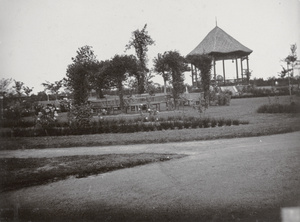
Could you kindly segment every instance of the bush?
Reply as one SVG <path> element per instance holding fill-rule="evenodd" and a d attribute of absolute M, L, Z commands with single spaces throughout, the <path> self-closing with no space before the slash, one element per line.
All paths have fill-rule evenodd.
<path fill-rule="evenodd" d="M 170 126 L 169 122 L 161 122 L 160 125 L 163 130 L 166 130 L 170 128 Z"/>
<path fill-rule="evenodd" d="M 90 126 L 92 115 L 91 111 L 92 109 L 91 105 L 87 104 L 84 104 L 80 106 L 74 105 L 71 109 L 68 116 L 70 127 L 77 128 L 86 128 L 90 127 Z"/>
<path fill-rule="evenodd" d="M 185 129 L 189 129 L 191 127 L 192 123 L 188 121 L 184 121 L 183 124 L 183 125 Z"/>
<path fill-rule="evenodd" d="M 210 119 L 206 118 L 205 117 L 202 121 L 202 125 L 204 128 L 208 128 L 209 127 Z"/>
<path fill-rule="evenodd" d="M 168 118 L 150 119 L 153 121 L 145 121 L 144 118 L 126 119 L 104 119 L 102 118 L 97 121 L 91 121 L 89 118 L 87 122 L 80 122 L 78 118 L 68 123 L 63 123 L 59 124 L 57 123 L 50 125 L 50 124 L 42 126 L 42 125 L 32 127 L 32 123 L 25 123 L 24 126 L 27 124 L 32 128 L 26 127 L 14 127 L 11 131 L 6 131 L 0 134 L 3 137 L 23 137 L 46 136 L 54 136 L 77 135 L 91 134 L 114 133 L 131 133 L 145 131 L 165 130 L 197 128 L 203 128 L 221 126 L 227 125 L 225 126 L 244 124 L 248 124 L 248 121 L 240 122 L 239 120 L 223 119 L 222 118 L 217 120 L 212 118 L 188 117 L 182 117 L 178 118 L 173 116 L 174 117 Z"/>
<path fill-rule="evenodd" d="M 231 126 L 232 124 L 232 120 L 230 119 L 226 119 L 225 122 L 226 127 L 227 126 Z"/>
<path fill-rule="evenodd" d="M 220 93 L 218 96 L 218 105 L 223 106 L 227 105 L 228 107 L 230 104 L 231 99 L 231 95 L 233 93 L 231 92 L 230 91 L 231 94 L 228 93 Z"/>
<path fill-rule="evenodd" d="M 216 127 L 217 125 L 217 120 L 213 119 L 211 121 L 211 127 Z"/>
<path fill-rule="evenodd" d="M 239 125 L 239 120 L 232 120 L 232 125 Z"/>
<path fill-rule="evenodd" d="M 224 126 L 225 125 L 225 121 L 222 117 L 220 120 L 219 118 L 217 122 L 219 127 Z"/>
<path fill-rule="evenodd" d="M 267 104 L 260 106 L 257 110 L 258 113 L 299 113 L 300 111 L 300 106 L 293 102 L 290 104 L 281 104 L 277 103 L 271 104 Z"/>
<path fill-rule="evenodd" d="M 37 115 L 36 121 L 36 125 L 44 129 L 49 129 L 55 127 L 56 127 L 57 120 L 56 117 L 58 116 L 57 112 L 53 106 L 49 106 L 45 107 L 41 107 Z"/>
<path fill-rule="evenodd" d="M 0 122 L 0 127 L 5 128 L 21 127 L 22 128 L 32 127 L 36 125 L 35 121 L 27 121 L 20 119 L 22 120 L 8 119 L 1 119 Z"/>
<path fill-rule="evenodd" d="M 191 128 L 195 129 L 195 128 L 199 127 L 199 121 L 195 120 L 191 122 Z M 201 127 L 201 126 L 200 125 L 200 127 Z"/>

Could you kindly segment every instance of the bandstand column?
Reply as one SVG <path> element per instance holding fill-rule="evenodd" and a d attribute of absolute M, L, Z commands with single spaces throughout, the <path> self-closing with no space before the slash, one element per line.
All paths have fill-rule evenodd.
<path fill-rule="evenodd" d="M 194 86 L 194 74 L 193 65 L 191 63 L 191 67 L 192 77 L 192 86 Z"/>
<path fill-rule="evenodd" d="M 247 61 L 247 72 L 249 72 L 249 60 L 248 55 L 246 59 Z"/>
<path fill-rule="evenodd" d="M 237 84 L 238 82 L 239 77 L 238 72 L 238 62 L 237 58 L 235 58 L 236 68 L 236 73 L 237 77 L 236 75 L 237 79 Z"/>
<path fill-rule="evenodd" d="M 213 59 L 213 63 L 214 75 L 215 87 L 217 85 L 216 74 L 216 62 L 214 57 Z"/>
<path fill-rule="evenodd" d="M 247 84 L 250 84 L 250 80 L 249 71 L 249 60 L 248 56 L 246 57 L 247 63 Z"/>
<path fill-rule="evenodd" d="M 225 82 L 226 82 L 225 79 L 225 64 L 224 60 L 222 60 L 223 68 L 223 77 L 224 87 L 226 85 Z"/>
<path fill-rule="evenodd" d="M 241 64 L 241 73 L 242 83 L 243 81 L 243 58 L 241 56 L 240 60 Z"/>

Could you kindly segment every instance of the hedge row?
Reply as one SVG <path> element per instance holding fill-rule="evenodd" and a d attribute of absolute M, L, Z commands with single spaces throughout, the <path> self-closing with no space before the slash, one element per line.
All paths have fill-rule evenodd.
<path fill-rule="evenodd" d="M 300 111 L 300 106 L 294 103 L 288 104 L 281 104 L 275 103 L 273 104 L 267 104 L 260 106 L 257 110 L 258 113 L 299 113 Z"/>
<path fill-rule="evenodd" d="M 144 118 L 143 121 L 125 120 L 104 120 L 106 121 L 101 120 L 97 122 L 92 122 L 90 126 L 85 128 L 65 127 L 54 127 L 46 129 L 33 127 L 31 128 L 14 128 L 8 132 L 2 132 L 1 135 L 3 137 L 25 137 L 48 136 L 56 136 L 79 135 L 92 134 L 115 133 L 130 133 L 146 131 L 152 131 L 169 130 L 180 129 L 217 127 L 244 124 L 248 124 L 248 122 L 244 122 L 237 120 L 226 119 L 220 118 L 221 119 L 207 118 L 200 118 L 188 117 L 190 118 L 178 119 L 169 118 L 167 119 L 156 119 L 156 121 L 149 121 Z"/>

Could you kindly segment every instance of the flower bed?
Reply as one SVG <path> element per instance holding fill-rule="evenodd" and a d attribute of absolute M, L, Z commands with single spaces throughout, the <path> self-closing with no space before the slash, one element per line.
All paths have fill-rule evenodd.
<path fill-rule="evenodd" d="M 219 118 L 219 119 L 204 117 L 194 117 L 172 116 L 165 118 L 153 116 L 147 117 L 140 117 L 133 119 L 100 119 L 97 121 L 93 121 L 84 127 L 79 126 L 71 123 L 60 124 L 59 126 L 47 127 L 36 126 L 27 128 L 17 127 L 11 129 L 10 131 L 0 133 L 2 137 L 25 137 L 48 136 L 55 136 L 78 135 L 92 134 L 115 133 L 129 133 L 167 130 L 171 130 L 192 129 L 201 128 L 218 127 L 245 124 L 249 123 L 246 121 L 240 121 L 236 119 L 227 119 Z"/>

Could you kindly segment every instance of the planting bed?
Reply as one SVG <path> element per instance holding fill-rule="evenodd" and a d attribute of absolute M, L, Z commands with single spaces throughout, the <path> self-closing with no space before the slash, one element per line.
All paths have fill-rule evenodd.
<path fill-rule="evenodd" d="M 277 102 L 281 104 L 290 104 L 290 100 L 289 96 L 282 96 L 277 98 L 273 97 L 269 98 L 267 97 L 240 99 L 233 99 L 230 106 L 214 106 L 210 107 L 201 114 L 193 109 L 186 107 L 173 111 L 159 113 L 155 118 L 164 119 L 170 122 L 177 118 L 177 126 L 174 125 L 174 130 L 169 129 L 172 128 L 166 124 L 166 128 L 159 131 L 144 130 L 139 132 L 129 133 L 108 133 L 89 135 L 58 136 L 35 137 L 25 138 L 27 137 L 1 138 L 0 149 L 19 149 L 36 148 L 86 146 L 116 145 L 121 144 L 156 143 L 176 141 L 205 140 L 210 139 L 254 136 L 275 134 L 296 131 L 300 130 L 300 117 L 299 113 L 277 113 L 273 114 L 263 113 L 257 113 L 257 109 L 262 105 Z M 150 122 L 141 121 L 147 116 L 146 114 L 142 117 L 138 115 L 124 115 L 114 116 L 104 116 L 104 120 L 113 120 L 122 119 L 133 124 L 138 124 L 133 120 L 139 118 L 141 123 L 147 126 L 154 125 Z M 211 120 L 208 128 L 200 128 L 199 125 L 195 127 L 190 126 L 188 129 L 184 125 L 180 123 L 183 119 L 196 118 L 209 119 Z M 216 120 L 224 120 L 224 125 L 227 119 L 238 121 L 238 122 L 231 121 L 232 126 L 227 126 L 217 127 L 218 124 Z M 293 100 L 296 104 L 300 104 L 300 97 L 293 96 Z M 95 122 L 99 121 L 99 117 L 94 117 Z M 236 125 L 238 123 L 248 123 L 250 124 Z"/>

